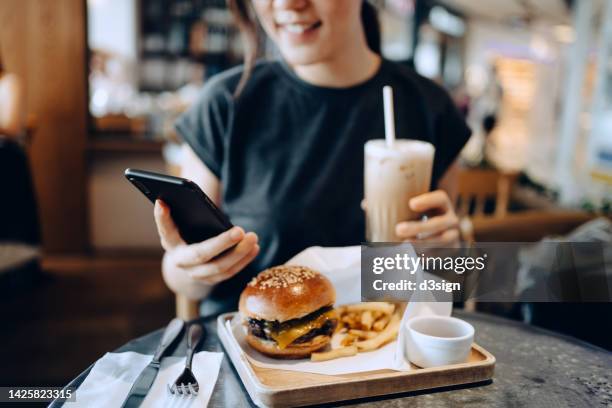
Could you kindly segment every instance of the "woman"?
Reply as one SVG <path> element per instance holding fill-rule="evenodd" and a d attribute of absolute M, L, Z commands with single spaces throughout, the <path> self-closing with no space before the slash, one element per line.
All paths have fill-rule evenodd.
<path fill-rule="evenodd" d="M 404 67 L 381 58 L 379 54 L 380 35 L 374 9 L 366 2 L 350 0 L 230 0 L 229 4 L 248 39 L 244 66 L 218 75 L 206 84 L 197 103 L 177 121 L 177 130 L 186 142 L 183 175 L 195 181 L 226 212 L 237 227 L 201 243 L 185 245 L 171 219 L 168 208 L 161 202 L 156 203 L 155 217 L 164 250 L 163 275 L 170 289 L 194 299 L 207 298 L 205 314 L 236 307 L 236 298 L 253 274 L 272 265 L 282 263 L 303 249 L 312 245 L 333 246 L 354 245 L 364 241 L 364 215 L 360 205 L 363 194 L 363 147 L 366 140 L 383 137 L 384 127 L 381 99 L 383 85 L 394 86 L 398 134 L 402 137 L 426 140 L 436 145 L 432 187 L 436 187 L 471 133 L 446 93 L 439 87 Z M 397 234 L 405 240 L 414 240 L 421 232 L 436 240 L 449 243 L 458 240 L 457 220 L 447 193 L 439 190 L 415 198 L 409 203 L 415 211 L 439 214 L 425 222 L 404 222 L 397 225 Z M 282 56 L 282 61 L 254 62 L 257 40 L 253 12 Z"/>

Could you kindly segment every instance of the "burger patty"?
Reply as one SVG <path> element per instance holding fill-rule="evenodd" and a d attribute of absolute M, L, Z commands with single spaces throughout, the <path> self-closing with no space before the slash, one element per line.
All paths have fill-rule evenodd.
<path fill-rule="evenodd" d="M 261 319 L 249 318 L 248 323 L 249 327 L 253 324 L 259 326 L 263 330 L 267 329 L 275 331 L 285 330 L 310 321 L 314 320 L 321 315 L 334 309 L 330 306 L 325 306 L 309 314 L 299 318 L 294 319 L 283 322 L 275 321 L 270 321 Z"/>
<path fill-rule="evenodd" d="M 337 319 L 328 319 L 319 329 L 314 329 L 305 334 L 294 341 L 293 343 L 303 343 L 307 342 L 311 340 L 315 337 L 320 335 L 329 336 L 331 337 L 337 325 Z"/>
<path fill-rule="evenodd" d="M 275 340 L 267 333 L 274 332 L 278 332 L 282 330 L 287 330 L 314 320 L 334 309 L 330 305 L 319 309 L 314 312 L 302 317 L 283 322 L 274 321 L 270 321 L 259 319 L 249 318 L 247 322 L 249 333 L 256 337 L 267 340 Z M 301 343 L 306 342 L 319 335 L 331 335 L 337 326 L 337 319 L 330 318 L 323 323 L 320 327 L 311 330 L 295 340 L 291 343 Z"/>
<path fill-rule="evenodd" d="M 248 324 L 248 329 L 250 334 L 256 337 L 258 337 L 264 339 L 269 339 L 268 335 L 266 334 L 264 330 L 265 322 L 262 320 L 255 319 L 251 318 L 249 318 L 247 322 Z"/>
<path fill-rule="evenodd" d="M 320 327 L 312 330 L 293 341 L 292 343 L 305 343 L 320 335 L 331 336 L 337 325 L 337 319 L 329 319 Z M 265 320 L 249 319 L 248 322 L 249 333 L 254 336 L 266 340 L 274 340 L 265 332 Z"/>

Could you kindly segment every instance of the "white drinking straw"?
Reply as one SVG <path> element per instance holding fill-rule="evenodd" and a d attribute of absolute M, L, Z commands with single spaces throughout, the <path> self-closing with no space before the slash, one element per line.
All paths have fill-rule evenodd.
<path fill-rule="evenodd" d="M 393 89 L 389 86 L 384 86 L 383 91 L 384 110 L 385 130 L 385 137 L 387 145 L 390 149 L 393 147 L 396 136 L 395 131 L 394 116 L 393 93 Z"/>

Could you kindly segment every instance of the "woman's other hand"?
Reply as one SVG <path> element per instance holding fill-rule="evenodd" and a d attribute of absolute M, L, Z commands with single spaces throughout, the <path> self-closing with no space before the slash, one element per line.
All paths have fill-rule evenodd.
<path fill-rule="evenodd" d="M 411 199 L 409 203 L 411 210 L 417 213 L 429 215 L 426 220 L 409 221 L 401 222 L 396 225 L 396 235 L 401 239 L 405 241 L 415 241 L 436 243 L 442 245 L 453 246 L 459 243 L 460 237 L 459 224 L 459 220 L 454 210 L 454 207 L 447 193 L 443 190 L 438 190 L 422 194 Z"/>
<path fill-rule="evenodd" d="M 169 208 L 160 200 L 156 200 L 154 214 L 162 246 L 165 251 L 162 266 L 162 271 L 165 282 L 172 291 L 186 296 L 191 299 L 198 300 L 204 298 L 210 291 L 212 286 L 230 278 L 246 267 L 259 253 L 258 237 L 254 232 L 245 233 L 241 227 L 234 227 L 219 235 L 199 243 L 188 244 L 182 239 L 176 226 L 171 217 Z M 220 256 L 224 251 L 228 251 Z"/>

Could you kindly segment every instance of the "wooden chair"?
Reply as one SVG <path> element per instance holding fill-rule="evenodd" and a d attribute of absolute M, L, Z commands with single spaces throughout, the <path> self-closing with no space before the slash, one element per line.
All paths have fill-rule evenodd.
<path fill-rule="evenodd" d="M 517 226 L 517 220 L 506 223 L 502 221 L 508 219 L 508 209 L 512 187 L 518 175 L 514 173 L 506 173 L 493 169 L 475 169 L 461 168 L 457 176 L 457 199 L 455 205 L 456 211 L 460 219 L 460 228 L 462 239 L 469 243 L 481 240 L 481 229 L 491 228 L 490 224 L 495 222 L 504 224 L 502 228 L 495 231 L 501 234 L 508 231 Z M 494 200 L 495 204 L 493 216 L 485 215 L 485 206 L 488 200 Z M 468 311 L 476 311 L 476 304 L 474 300 L 467 300 L 464 304 L 464 309 Z M 490 237 L 489 241 L 504 241 L 493 234 Z M 538 221 L 541 214 L 537 214 L 534 218 Z"/>
<path fill-rule="evenodd" d="M 504 173 L 497 170 L 489 169 L 468 169 L 464 168 L 459 170 L 457 178 L 457 193 L 456 208 L 457 214 L 461 217 L 469 216 L 473 217 L 481 217 L 485 216 L 485 205 L 489 199 L 495 201 L 494 217 L 501 218 L 507 215 L 511 189 L 518 175 L 514 173 Z"/>
<path fill-rule="evenodd" d="M 570 232 L 579 226 L 597 217 L 597 215 L 581 211 L 562 210 L 550 211 L 539 211 L 525 211 L 513 213 L 502 219 L 490 217 L 473 219 L 472 224 L 473 237 L 475 242 L 536 242 L 547 236 L 564 235 Z"/>

